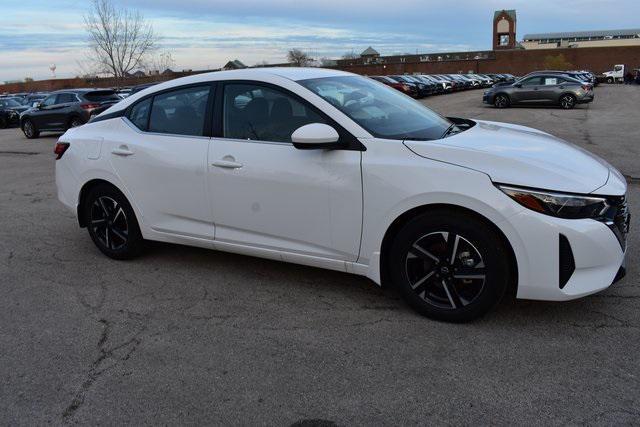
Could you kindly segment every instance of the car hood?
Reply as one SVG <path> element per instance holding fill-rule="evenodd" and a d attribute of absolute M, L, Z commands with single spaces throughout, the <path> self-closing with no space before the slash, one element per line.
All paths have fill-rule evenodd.
<path fill-rule="evenodd" d="M 483 121 L 475 121 L 476 125 L 465 131 L 437 141 L 405 141 L 404 144 L 413 152 L 422 157 L 445 162 L 480 171 L 490 176 L 493 182 L 558 191 L 577 193 L 592 193 L 607 183 L 612 167 L 605 161 L 581 148 L 541 131 L 522 126 L 503 123 Z"/>
<path fill-rule="evenodd" d="M 29 107 L 27 106 L 23 106 L 19 107 L 13 107 L 8 109 L 14 111 L 18 113 L 21 113 L 29 109 Z"/>

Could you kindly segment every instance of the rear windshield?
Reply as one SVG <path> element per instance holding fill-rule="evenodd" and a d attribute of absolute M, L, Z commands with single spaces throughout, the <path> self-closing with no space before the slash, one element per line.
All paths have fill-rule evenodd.
<path fill-rule="evenodd" d="M 103 91 L 96 91 L 88 92 L 82 96 L 87 100 L 93 102 L 106 102 L 110 101 L 119 102 L 121 99 L 114 90 L 105 90 Z"/>

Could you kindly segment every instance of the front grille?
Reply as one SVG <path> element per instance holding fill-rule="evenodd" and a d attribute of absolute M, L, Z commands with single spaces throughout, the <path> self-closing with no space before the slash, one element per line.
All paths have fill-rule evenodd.
<path fill-rule="evenodd" d="M 620 196 L 618 197 L 612 197 L 606 198 L 610 206 L 604 216 L 603 221 L 608 225 L 618 240 L 623 250 L 626 250 L 627 236 L 629 231 L 630 221 L 630 215 L 628 207 L 628 202 L 625 196 Z"/>

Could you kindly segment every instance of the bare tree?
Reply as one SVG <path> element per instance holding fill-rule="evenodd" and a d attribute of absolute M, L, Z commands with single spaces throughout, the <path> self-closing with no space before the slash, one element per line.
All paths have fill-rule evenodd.
<path fill-rule="evenodd" d="M 116 7 L 111 0 L 92 0 L 90 11 L 85 15 L 84 20 L 85 27 L 90 37 L 90 48 L 94 55 L 93 60 L 98 68 L 103 69 L 118 80 L 124 77 L 133 70 L 142 66 L 144 58 L 155 46 L 157 39 L 152 27 L 144 18 L 140 12 Z"/>
<path fill-rule="evenodd" d="M 359 58 L 359 55 L 353 50 L 349 51 L 351 52 L 347 52 L 342 55 L 342 59 L 355 59 Z"/>
<path fill-rule="evenodd" d="M 152 56 L 144 62 L 143 68 L 151 75 L 156 74 L 161 74 L 168 69 L 170 70 L 176 64 L 170 52 L 168 51 L 162 51 Z"/>
<path fill-rule="evenodd" d="M 288 52 L 287 58 L 289 62 L 299 67 L 303 67 L 308 65 L 313 61 L 306 53 L 299 49 L 293 49 Z"/>

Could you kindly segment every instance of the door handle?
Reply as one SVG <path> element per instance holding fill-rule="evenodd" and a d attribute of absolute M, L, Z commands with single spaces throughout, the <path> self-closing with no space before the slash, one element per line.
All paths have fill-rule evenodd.
<path fill-rule="evenodd" d="M 219 160 L 212 163 L 212 166 L 223 168 L 232 169 L 237 169 L 242 167 L 244 166 L 240 163 L 234 161 L 228 160 Z"/>
<path fill-rule="evenodd" d="M 127 146 L 122 145 L 122 146 L 119 147 L 112 150 L 112 154 L 120 156 L 129 156 L 134 154 L 134 152 L 129 150 Z"/>

